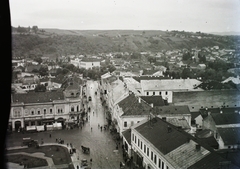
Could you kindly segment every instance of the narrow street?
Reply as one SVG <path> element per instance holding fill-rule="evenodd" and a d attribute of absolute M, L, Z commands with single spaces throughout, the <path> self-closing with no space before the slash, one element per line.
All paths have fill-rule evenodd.
<path fill-rule="evenodd" d="M 97 125 L 103 126 L 108 123 L 106 121 L 106 116 L 100 100 L 100 95 L 98 90 L 97 95 L 95 93 L 98 89 L 98 83 L 95 81 L 88 81 L 86 89 L 87 98 L 84 98 L 84 106 L 87 111 L 89 106 L 91 109 L 88 115 L 88 120 L 82 128 L 74 128 L 69 130 L 47 131 L 36 133 L 14 133 L 8 136 L 7 143 L 7 147 L 21 146 L 22 138 L 27 137 L 31 137 L 31 138 L 39 141 L 40 144 L 42 138 L 45 143 L 55 143 L 57 138 L 60 138 L 64 140 L 64 144 L 71 143 L 77 151 L 79 158 L 79 164 L 81 159 L 86 159 L 88 160 L 92 159 L 92 169 L 116 169 L 120 168 L 118 163 L 123 162 L 122 151 L 121 145 L 118 145 L 118 151 L 116 151 L 116 143 L 113 139 L 113 137 L 108 129 L 104 130 L 104 128 L 100 129 Z M 81 145 L 85 146 L 90 148 L 90 154 L 85 154 L 82 152 Z M 92 96 L 92 101 L 88 101 L 88 96 Z"/>

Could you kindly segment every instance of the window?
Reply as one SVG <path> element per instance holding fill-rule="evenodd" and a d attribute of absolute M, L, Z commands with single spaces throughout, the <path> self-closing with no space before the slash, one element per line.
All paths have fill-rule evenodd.
<path fill-rule="evenodd" d="M 138 147 L 140 147 L 140 140 L 138 138 Z"/>
<path fill-rule="evenodd" d="M 168 168 L 170 167 L 166 166 L 167 169 L 170 169 Z"/>
<path fill-rule="evenodd" d="M 151 160 L 153 160 L 153 152 L 151 150 Z"/>
<path fill-rule="evenodd" d="M 149 156 L 149 148 L 147 146 L 147 156 Z"/>
<path fill-rule="evenodd" d="M 60 109 L 58 109 L 58 113 L 60 113 Z"/>
<path fill-rule="evenodd" d="M 165 95 L 168 95 L 168 92 L 166 90 Z"/>
<path fill-rule="evenodd" d="M 164 169 L 164 162 L 162 160 L 162 169 Z"/>
<path fill-rule="evenodd" d="M 25 110 L 25 115 L 28 115 L 28 110 Z"/>
<path fill-rule="evenodd" d="M 52 112 L 52 109 L 49 110 L 51 115 Z"/>
<path fill-rule="evenodd" d="M 140 121 L 137 121 L 138 124 Z"/>
<path fill-rule="evenodd" d="M 142 142 L 141 140 L 140 147 L 142 150 Z"/>
<path fill-rule="evenodd" d="M 159 159 L 158 162 L 158 167 L 161 168 L 161 159 Z"/>
<path fill-rule="evenodd" d="M 153 92 L 153 95 L 155 95 L 155 92 Z"/>
<path fill-rule="evenodd" d="M 44 111 L 44 114 L 46 114 L 46 109 L 42 110 Z"/>
<path fill-rule="evenodd" d="M 144 145 L 144 153 L 146 153 L 146 145 Z"/>
<path fill-rule="evenodd" d="M 149 92 L 147 92 L 146 95 L 149 95 Z"/>
<path fill-rule="evenodd" d="M 134 142 L 134 134 L 132 134 L 132 139 Z"/>
<path fill-rule="evenodd" d="M 127 122 L 125 120 L 124 125 L 124 127 L 127 127 Z"/>
<path fill-rule="evenodd" d="M 74 110 L 74 106 L 72 106 L 71 109 L 72 113 Z"/>
<path fill-rule="evenodd" d="M 31 111 L 31 114 L 34 115 L 34 111 Z"/>
<path fill-rule="evenodd" d="M 136 137 L 135 135 L 135 137 L 135 144 L 137 140 Z"/>
<path fill-rule="evenodd" d="M 155 154 L 154 156 L 154 163 L 156 164 L 157 163 L 156 156 Z"/>
<path fill-rule="evenodd" d="M 63 109 L 61 109 L 61 113 L 63 113 Z"/>
<path fill-rule="evenodd" d="M 161 91 L 160 90 L 159 95 L 161 95 Z"/>
<path fill-rule="evenodd" d="M 40 114 L 40 110 L 38 110 L 38 116 Z"/>

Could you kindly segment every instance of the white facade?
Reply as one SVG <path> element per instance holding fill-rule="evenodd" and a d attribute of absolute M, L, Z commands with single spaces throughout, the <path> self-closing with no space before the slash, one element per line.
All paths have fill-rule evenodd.
<path fill-rule="evenodd" d="M 158 90 L 144 90 L 142 91 L 145 97 L 146 96 L 162 96 L 163 99 L 168 101 L 168 103 L 172 103 L 173 99 L 173 91 L 163 91 L 160 89 Z"/>
<path fill-rule="evenodd" d="M 96 61 L 88 62 L 81 61 L 79 65 L 79 68 L 90 69 L 92 69 L 94 67 L 100 67 L 100 61 Z"/>

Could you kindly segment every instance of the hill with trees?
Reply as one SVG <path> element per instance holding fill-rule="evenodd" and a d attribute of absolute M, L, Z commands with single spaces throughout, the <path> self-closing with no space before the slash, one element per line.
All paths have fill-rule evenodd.
<path fill-rule="evenodd" d="M 48 56 L 54 58 L 62 55 L 93 54 L 115 52 L 133 52 L 152 51 L 154 52 L 163 50 L 180 49 L 184 48 L 189 49 L 196 47 L 207 47 L 218 46 L 221 48 L 234 48 L 236 45 L 236 38 L 232 36 L 223 36 L 208 34 L 197 32 L 171 31 L 154 31 L 148 30 L 144 31 L 138 30 L 76 30 L 46 29 L 40 29 L 36 26 L 28 27 L 25 28 L 20 26 L 17 28 L 12 27 L 12 41 L 13 57 L 34 57 Z"/>

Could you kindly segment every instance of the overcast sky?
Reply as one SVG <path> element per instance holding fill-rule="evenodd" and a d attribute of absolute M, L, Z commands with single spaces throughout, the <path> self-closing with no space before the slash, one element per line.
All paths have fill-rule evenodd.
<path fill-rule="evenodd" d="M 212 32 L 226 32 L 231 31 L 240 32 L 240 0 L 10 0 L 11 21 L 13 26 L 24 26 L 24 27 L 36 25 L 40 28 L 54 28 L 80 30 L 97 29 L 101 30 L 118 29 L 151 30 L 168 30 Z"/>

